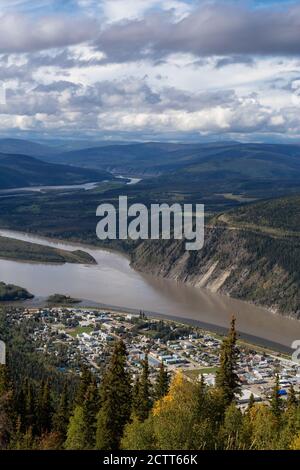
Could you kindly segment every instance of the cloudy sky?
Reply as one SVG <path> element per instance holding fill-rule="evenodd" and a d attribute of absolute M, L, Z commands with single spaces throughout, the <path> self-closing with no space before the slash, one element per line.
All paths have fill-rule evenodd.
<path fill-rule="evenodd" d="M 191 141 L 235 139 L 246 141 L 300 141 L 300 1 L 250 0 L 214 0 L 0 0 L 0 135 L 59 138 L 68 137 L 102 139 Z"/>

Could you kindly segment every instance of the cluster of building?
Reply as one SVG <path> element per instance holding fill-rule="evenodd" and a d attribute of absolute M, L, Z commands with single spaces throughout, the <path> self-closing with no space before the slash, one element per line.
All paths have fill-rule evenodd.
<path fill-rule="evenodd" d="M 162 362 L 171 374 L 180 368 L 189 380 L 198 380 L 203 376 L 207 384 L 214 385 L 216 372 L 219 365 L 219 355 L 222 338 L 199 328 L 180 324 L 173 321 L 165 321 L 147 318 L 144 314 L 136 315 L 99 309 L 51 307 L 53 308 L 15 309 L 12 322 L 30 321 L 32 325 L 30 337 L 37 351 L 51 356 L 57 368 L 63 371 L 79 373 L 80 366 L 84 363 L 99 374 L 104 369 L 112 352 L 115 340 L 122 339 L 126 343 L 128 354 L 128 366 L 134 376 L 141 370 L 143 360 L 148 353 L 150 376 L 155 376 Z M 243 344 L 239 344 L 240 351 L 237 371 L 242 387 L 242 393 L 239 399 L 241 404 L 247 404 L 252 393 L 256 401 L 263 401 L 270 397 L 273 388 L 275 374 L 279 375 L 282 396 L 286 395 L 290 386 L 293 385 L 296 391 L 300 389 L 300 365 L 278 354 Z"/>

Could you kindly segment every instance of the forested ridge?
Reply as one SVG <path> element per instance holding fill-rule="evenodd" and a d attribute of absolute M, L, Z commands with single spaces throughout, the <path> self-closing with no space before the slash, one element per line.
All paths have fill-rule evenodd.
<path fill-rule="evenodd" d="M 136 269 L 208 289 L 269 308 L 275 312 L 300 318 L 300 231 L 299 227 L 300 213 L 300 196 L 292 196 L 248 204 L 244 206 L 213 217 L 206 226 L 204 245 L 202 250 L 187 252 L 183 241 L 177 240 L 144 241 L 132 251 L 132 262 Z"/>

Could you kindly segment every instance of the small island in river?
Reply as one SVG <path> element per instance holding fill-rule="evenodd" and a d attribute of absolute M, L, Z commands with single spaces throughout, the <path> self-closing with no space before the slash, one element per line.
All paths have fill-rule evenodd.
<path fill-rule="evenodd" d="M 48 297 L 47 302 L 50 304 L 57 304 L 55 305 L 62 304 L 60 305 L 69 304 L 76 304 L 81 302 L 81 300 L 73 298 L 72 297 L 61 294 L 55 294 Z"/>

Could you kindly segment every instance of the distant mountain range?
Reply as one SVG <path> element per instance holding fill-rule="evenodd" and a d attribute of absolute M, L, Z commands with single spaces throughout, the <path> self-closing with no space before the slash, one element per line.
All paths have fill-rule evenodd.
<path fill-rule="evenodd" d="M 25 154 L 37 157 L 51 157 L 55 155 L 70 151 L 74 151 L 92 147 L 97 145 L 97 147 L 104 147 L 113 145 L 126 145 L 126 143 L 114 141 L 113 143 L 109 141 L 101 141 L 97 142 L 86 140 L 75 140 L 71 141 L 42 139 L 39 141 L 33 141 L 21 139 L 5 138 L 0 139 L 0 153 Z"/>
<path fill-rule="evenodd" d="M 52 142 L 52 144 L 39 143 L 15 139 L 0 139 L 0 151 L 6 155 L 14 155 L 14 175 L 7 173 L 10 168 L 9 160 L 6 159 L 6 176 L 2 176 L 2 188 L 4 177 L 8 186 L 23 178 L 26 185 L 24 158 L 20 159 L 17 154 L 25 155 L 36 158 L 45 164 L 66 165 L 73 167 L 59 172 L 57 184 L 64 180 L 62 173 L 66 173 L 69 182 L 107 178 L 107 172 L 118 174 L 140 176 L 147 179 L 139 184 L 146 190 L 155 190 L 199 192 L 199 187 L 204 195 L 215 193 L 227 193 L 231 192 L 257 198 L 277 196 L 300 191 L 300 145 L 262 144 L 245 144 L 237 142 L 227 142 L 186 144 L 150 142 L 146 143 L 118 143 L 98 142 L 97 146 L 82 148 L 81 146 L 88 145 L 90 141 L 78 142 Z M 34 184 L 44 172 L 45 166 L 37 170 L 36 177 L 29 179 L 29 184 Z M 49 167 L 48 176 L 52 175 L 51 181 L 55 181 L 55 167 Z M 100 173 L 91 173 L 91 169 Z M 37 161 L 30 164 L 38 165 Z M 81 175 L 78 168 L 82 168 Z"/>
<path fill-rule="evenodd" d="M 52 185 L 64 185 L 81 184 L 89 182 L 95 182 L 112 179 L 111 175 L 105 171 L 80 168 L 68 165 L 62 165 L 54 164 L 42 161 L 30 156 L 25 155 L 5 154 L 0 154 L 0 189 L 8 189 L 22 187 Z"/>
<path fill-rule="evenodd" d="M 123 171 L 130 171 L 135 173 L 156 174 L 168 174 L 180 171 L 192 175 L 213 172 L 227 171 L 246 177 L 272 177 L 280 175 L 284 177 L 294 176 L 294 171 L 300 171 L 300 145 L 244 144 L 232 142 L 228 143 L 200 144 L 151 143 L 145 143 L 122 145 L 114 145 L 89 148 L 66 152 L 51 157 L 51 162 L 73 164 L 86 167 Z"/>

